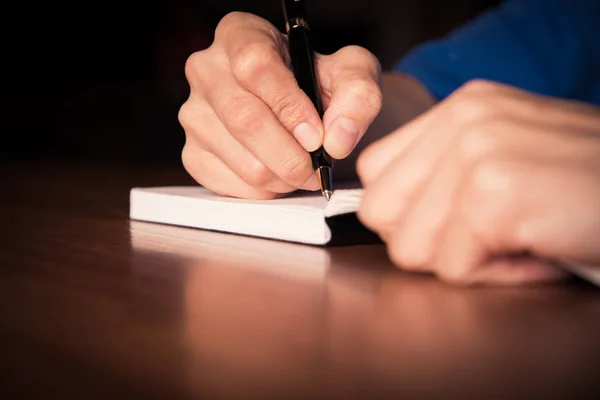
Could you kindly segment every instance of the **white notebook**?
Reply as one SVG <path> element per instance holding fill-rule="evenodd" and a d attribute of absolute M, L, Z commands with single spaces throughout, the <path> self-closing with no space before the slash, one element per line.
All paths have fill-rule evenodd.
<path fill-rule="evenodd" d="M 379 237 L 361 224 L 356 216 L 363 193 L 362 189 L 337 189 L 329 202 L 317 192 L 304 192 L 273 200 L 248 200 L 219 196 L 200 186 L 172 186 L 166 187 L 133 188 L 130 193 L 130 218 L 134 220 L 173 225 L 300 243 L 325 246 L 381 243 Z M 600 268 L 559 260 L 560 265 L 574 274 L 600 286 Z"/>
<path fill-rule="evenodd" d="M 130 193 L 130 218 L 136 220 L 182 226 L 315 245 L 361 244 L 379 242 L 378 236 L 366 229 L 358 220 L 356 214 L 362 195 L 362 189 L 337 189 L 329 201 L 317 192 L 303 192 L 272 200 L 248 200 L 219 196 L 200 186 L 133 188 Z"/>

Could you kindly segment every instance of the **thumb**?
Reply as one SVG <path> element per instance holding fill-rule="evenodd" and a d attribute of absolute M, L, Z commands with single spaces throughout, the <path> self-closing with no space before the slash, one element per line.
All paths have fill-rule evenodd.
<path fill-rule="evenodd" d="M 360 140 L 381 109 L 382 103 L 382 94 L 380 86 L 381 68 L 377 58 L 366 49 L 356 46 L 348 46 L 329 56 L 322 56 L 325 74 L 323 91 L 331 93 L 328 107 L 323 117 L 323 122 L 325 131 L 324 144 L 325 149 L 333 158 L 342 159 L 349 155 Z"/>

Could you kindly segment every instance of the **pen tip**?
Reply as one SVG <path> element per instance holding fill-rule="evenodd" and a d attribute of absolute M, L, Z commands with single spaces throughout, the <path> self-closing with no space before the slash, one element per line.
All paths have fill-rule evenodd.
<path fill-rule="evenodd" d="M 332 192 L 327 190 L 323 192 L 324 197 L 329 201 L 331 197 Z"/>

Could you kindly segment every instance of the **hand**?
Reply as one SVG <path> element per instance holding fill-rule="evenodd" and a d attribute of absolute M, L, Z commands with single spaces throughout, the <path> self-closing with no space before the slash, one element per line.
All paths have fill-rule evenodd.
<path fill-rule="evenodd" d="M 488 82 L 474 81 L 457 90 L 454 94 L 405 126 L 370 146 L 358 157 L 358 172 L 365 189 L 359 217 L 365 225 L 378 233 L 386 243 L 390 257 L 397 265 L 408 270 L 433 272 L 444 280 L 460 284 L 515 284 L 550 281 L 564 277 L 566 273 L 552 265 L 552 261 L 558 259 L 600 266 L 600 109 L 585 104 L 538 96 L 503 85 Z"/>
<path fill-rule="evenodd" d="M 214 42 L 208 49 L 193 54 L 186 64 L 186 76 L 191 88 L 190 96 L 180 109 L 179 120 L 186 133 L 186 143 L 182 152 L 182 160 L 186 169 L 196 181 L 217 193 L 236 197 L 268 199 L 297 189 L 318 190 L 318 184 L 308 152 L 316 149 L 323 144 L 331 156 L 338 159 L 346 157 L 353 149 L 381 108 L 380 67 L 376 58 L 364 48 L 347 47 L 330 56 L 317 55 L 317 67 L 326 111 L 322 121 L 310 100 L 298 86 L 289 65 L 286 47 L 286 37 L 268 22 L 254 15 L 236 12 L 225 16 L 216 29 Z"/>

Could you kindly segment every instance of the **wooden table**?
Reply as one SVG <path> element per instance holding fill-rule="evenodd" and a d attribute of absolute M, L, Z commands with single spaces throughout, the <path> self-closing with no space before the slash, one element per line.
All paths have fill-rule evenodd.
<path fill-rule="evenodd" d="M 388 262 L 383 246 L 372 246 L 326 249 L 128 221 L 128 189 L 133 186 L 193 183 L 183 172 L 143 167 L 42 164 L 3 164 L 2 233 L 0 260 L 0 336 L 2 365 L 0 392 L 3 398 L 98 398 L 307 399 L 330 398 L 350 399 L 467 398 L 580 398 L 600 394 L 600 291 L 579 281 L 553 286 L 514 289 L 463 289 L 443 284 L 429 277 L 400 272 Z"/>

